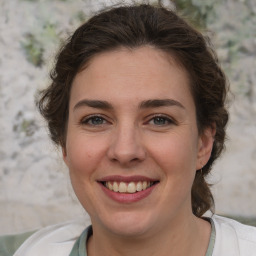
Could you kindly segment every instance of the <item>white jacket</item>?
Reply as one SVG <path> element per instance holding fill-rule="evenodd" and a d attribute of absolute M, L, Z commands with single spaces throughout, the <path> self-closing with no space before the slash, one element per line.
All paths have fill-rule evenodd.
<path fill-rule="evenodd" d="M 244 225 L 234 220 L 214 215 L 212 219 L 213 219 L 215 225 L 216 233 L 216 238 L 213 252 L 213 256 L 256 256 L 256 228 L 250 226 Z"/>
<path fill-rule="evenodd" d="M 13 256 L 68 256 L 73 248 L 74 244 L 84 229 L 84 223 L 81 221 L 74 221 L 66 223 L 52 226 L 44 228 L 35 233 L 25 241 Z M 234 220 L 214 215 L 212 219 L 214 223 L 216 232 L 216 237 L 212 256 L 256 256 L 256 228 L 254 227 L 244 225 Z"/>

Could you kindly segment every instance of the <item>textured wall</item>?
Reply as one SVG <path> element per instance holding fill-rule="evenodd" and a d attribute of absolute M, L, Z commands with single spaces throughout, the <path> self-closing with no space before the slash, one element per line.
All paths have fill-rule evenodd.
<path fill-rule="evenodd" d="M 34 106 L 34 93 L 48 84 L 48 73 L 52 64 L 54 54 L 60 41 L 67 37 L 68 33 L 88 17 L 91 9 L 96 9 L 99 2 L 77 0 L 73 1 L 69 0 L 42 1 L 38 0 L 0 0 L 0 228 L 0 233 L 19 231 L 34 228 L 80 216 L 85 214 L 76 201 L 69 183 L 67 170 L 61 160 L 61 154 L 52 145 L 48 138 L 45 126 Z M 228 133 L 227 151 L 215 167 L 210 180 L 217 184 L 212 188 L 216 198 L 216 212 L 221 213 L 246 216 L 256 216 L 256 117 L 256 64 L 256 2 L 252 0 L 201 1 L 191 0 L 175 1 L 185 13 L 191 13 L 200 27 L 209 29 L 209 33 L 218 51 L 221 62 L 229 77 L 235 100 L 230 109 L 231 117 Z"/>

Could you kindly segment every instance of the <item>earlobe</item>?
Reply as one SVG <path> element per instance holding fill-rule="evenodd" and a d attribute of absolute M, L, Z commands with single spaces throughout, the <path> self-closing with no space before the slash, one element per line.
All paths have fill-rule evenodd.
<path fill-rule="evenodd" d="M 211 126 L 206 128 L 205 128 L 201 135 L 199 137 L 198 149 L 197 162 L 197 169 L 201 169 L 204 165 L 206 165 L 208 161 L 210 158 L 214 142 L 214 138 L 216 133 L 216 128 L 215 124 Z"/>

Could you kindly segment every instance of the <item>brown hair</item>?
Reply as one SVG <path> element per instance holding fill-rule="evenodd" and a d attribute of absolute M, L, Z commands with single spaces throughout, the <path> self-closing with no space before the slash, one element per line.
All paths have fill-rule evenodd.
<path fill-rule="evenodd" d="M 68 113 L 70 90 L 74 77 L 89 61 L 92 57 L 100 53 L 113 50 L 120 47 L 126 47 L 131 49 L 146 45 L 150 45 L 175 57 L 187 71 L 190 77 L 191 89 L 196 107 L 197 121 L 199 133 L 209 126 L 216 125 L 216 134 L 212 152 L 209 160 L 202 170 L 197 172 L 192 189 L 192 211 L 197 216 L 201 216 L 208 210 L 213 208 L 214 204 L 213 197 L 205 178 L 210 171 L 213 163 L 219 156 L 223 150 L 225 137 L 225 129 L 228 119 L 228 115 L 225 105 L 225 101 L 228 87 L 225 76 L 219 66 L 216 55 L 209 45 L 210 41 L 175 13 L 160 6 L 156 7 L 148 5 L 117 7 L 103 12 L 93 17 L 78 28 L 61 49 L 56 58 L 56 64 L 51 74 L 52 82 L 48 88 L 41 92 L 38 104 L 39 110 L 48 123 L 51 138 L 56 144 L 65 148 L 66 132 L 66 127 L 69 113 Z"/>

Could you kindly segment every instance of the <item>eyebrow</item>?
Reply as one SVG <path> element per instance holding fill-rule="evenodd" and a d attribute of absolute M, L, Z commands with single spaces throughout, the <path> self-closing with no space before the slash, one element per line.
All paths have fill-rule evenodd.
<path fill-rule="evenodd" d="M 144 101 L 140 104 L 140 108 L 154 108 L 168 106 L 176 106 L 185 109 L 185 107 L 179 102 L 175 100 L 171 99 L 151 99 L 153 100 L 148 100 Z"/>
<path fill-rule="evenodd" d="M 185 109 L 185 107 L 179 102 L 175 100 L 171 99 L 152 99 L 150 100 L 142 101 L 140 105 L 139 106 L 140 109 L 153 108 L 155 108 L 167 106 L 176 106 Z M 80 101 L 74 106 L 73 110 L 75 111 L 76 109 L 81 107 L 86 106 L 93 108 L 103 109 L 107 110 L 111 110 L 114 108 L 113 107 L 110 103 L 106 101 L 96 100 L 91 100 L 85 99 Z"/>
<path fill-rule="evenodd" d="M 108 110 L 113 109 L 113 106 L 109 103 L 107 101 L 95 100 L 89 100 L 85 99 L 80 101 L 74 106 L 73 110 L 77 110 L 76 109 L 81 107 L 86 106 L 93 108 L 104 109 Z"/>

